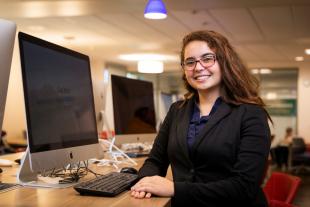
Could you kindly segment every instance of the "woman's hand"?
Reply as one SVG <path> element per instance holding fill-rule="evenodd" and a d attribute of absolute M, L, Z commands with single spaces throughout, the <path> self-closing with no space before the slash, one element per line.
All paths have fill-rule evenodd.
<path fill-rule="evenodd" d="M 154 176 L 150 177 L 144 177 L 131 188 L 131 196 L 135 197 L 136 198 L 150 198 L 152 194 L 159 196 L 168 197 L 174 196 L 174 184 L 172 181 L 160 176 Z"/>
<path fill-rule="evenodd" d="M 132 197 L 137 198 L 150 198 L 151 197 L 151 193 L 147 193 L 142 191 L 140 192 L 132 190 L 131 195 Z"/>

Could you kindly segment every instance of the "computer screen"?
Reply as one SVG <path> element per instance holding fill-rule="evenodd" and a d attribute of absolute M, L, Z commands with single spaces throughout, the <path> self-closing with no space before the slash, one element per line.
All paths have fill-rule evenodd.
<path fill-rule="evenodd" d="M 113 102 L 114 124 L 115 131 L 116 137 L 116 144 L 135 142 L 153 141 L 155 137 L 156 131 L 156 121 L 154 105 L 153 85 L 151 82 L 133 79 L 128 78 L 114 75 L 111 75 L 112 92 Z"/>
<path fill-rule="evenodd" d="M 0 131 L 1 133 L 3 121 L 5 105 L 6 101 L 8 85 L 11 66 L 12 57 L 15 37 L 16 27 L 15 23 L 6 20 L 0 19 Z"/>
<path fill-rule="evenodd" d="M 29 35 L 21 32 L 18 35 L 19 41 L 23 83 L 26 110 L 27 126 L 31 170 L 35 172 L 41 172 L 49 169 L 62 167 L 68 164 L 100 156 L 94 106 L 92 83 L 91 78 L 89 57 L 80 53 L 74 51 Z"/>

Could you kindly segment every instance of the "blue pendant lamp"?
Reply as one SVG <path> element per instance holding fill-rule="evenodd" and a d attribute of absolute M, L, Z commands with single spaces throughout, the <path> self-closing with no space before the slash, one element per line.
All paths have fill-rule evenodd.
<path fill-rule="evenodd" d="M 144 17 L 148 19 L 165 19 L 167 16 L 167 12 L 164 4 L 162 0 L 149 0 L 146 6 L 144 13 Z"/>

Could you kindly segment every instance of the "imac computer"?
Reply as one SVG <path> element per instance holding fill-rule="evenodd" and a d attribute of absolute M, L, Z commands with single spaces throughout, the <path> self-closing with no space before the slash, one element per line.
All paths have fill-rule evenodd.
<path fill-rule="evenodd" d="M 128 78 L 114 75 L 111 75 L 112 92 L 113 102 L 114 121 L 115 135 L 115 144 L 118 145 L 135 142 L 153 142 L 156 135 L 156 120 L 155 116 L 154 103 L 153 86 L 151 82 L 133 79 Z"/>
<path fill-rule="evenodd" d="M 18 176 L 21 183 L 35 185 L 34 183 L 48 187 L 49 183 L 41 183 L 38 179 L 38 175 L 50 170 L 61 168 L 67 165 L 97 157 L 101 157 L 101 151 L 98 141 L 91 76 L 89 57 L 80 53 L 43 40 L 21 32 L 18 35 L 19 42 L 22 74 L 26 113 L 28 146 L 26 154 L 23 159 Z M 65 187 L 65 185 L 53 185 L 53 182 L 50 187 Z"/>
<path fill-rule="evenodd" d="M 0 19 L 0 131 L 1 133 L 3 121 L 5 105 L 6 101 L 8 85 L 11 66 L 12 57 L 14 45 L 16 29 L 16 27 L 15 23 L 6 20 Z"/>

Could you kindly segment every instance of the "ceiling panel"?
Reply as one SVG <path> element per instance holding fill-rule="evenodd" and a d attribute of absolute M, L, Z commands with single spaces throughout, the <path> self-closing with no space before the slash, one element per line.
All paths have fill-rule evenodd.
<path fill-rule="evenodd" d="M 278 49 L 277 50 L 282 52 L 282 54 L 285 54 L 288 59 L 293 60 L 297 56 L 304 56 L 305 60 L 310 60 L 310 57 L 307 57 L 304 52 L 304 46 L 294 43 L 287 42 L 286 44 L 281 44 L 273 46 Z"/>
<path fill-rule="evenodd" d="M 156 21 L 152 20 L 146 19 L 141 15 L 135 14 L 136 18 L 143 22 L 150 27 L 157 31 L 157 33 L 162 33 L 160 34 L 164 35 L 170 39 L 170 41 L 179 40 L 186 34 L 188 33 L 188 29 L 177 19 L 173 17 L 173 15 L 168 16 L 166 19 Z"/>
<path fill-rule="evenodd" d="M 287 58 L 274 48 L 271 46 L 267 44 L 249 44 L 245 46 L 262 61 L 262 64 L 264 64 L 263 61 L 282 61 L 287 59 Z"/>
<path fill-rule="evenodd" d="M 247 9 L 243 8 L 235 8 L 231 9 L 215 9 L 209 10 L 210 12 L 216 19 L 225 29 L 227 31 L 231 34 L 232 34 L 233 38 L 238 41 L 259 41 L 264 39 L 257 25 L 250 14 L 250 13 Z"/>
<path fill-rule="evenodd" d="M 86 46 L 90 47 L 93 45 L 104 45 L 115 44 L 115 40 L 101 34 L 92 30 L 87 29 L 87 27 L 79 28 L 84 24 L 76 24 L 73 18 L 64 19 L 56 17 L 57 18 L 50 18 L 28 19 L 15 19 L 16 24 L 17 23 L 19 31 L 22 31 L 46 40 L 65 46 L 72 46 L 73 48 L 81 46 Z"/>
<path fill-rule="evenodd" d="M 244 62 L 258 61 L 260 60 L 260 57 L 259 57 L 254 53 L 246 47 L 244 46 L 239 45 L 235 47 L 235 48 L 237 52 L 240 56 Z"/>
<path fill-rule="evenodd" d="M 0 0 L 0 11 L 1 17 L 11 19 L 17 22 L 18 29 L 51 41 L 85 53 L 91 57 L 100 58 L 104 61 L 112 61 L 136 67 L 136 63 L 122 61 L 118 59 L 119 54 L 141 52 L 170 54 L 179 55 L 182 37 L 190 31 L 207 29 L 217 31 L 228 38 L 248 65 L 276 67 L 286 65 L 295 66 L 299 64 L 293 60 L 296 55 L 304 55 L 304 49 L 310 46 L 310 0 L 238 0 L 234 1 L 228 0 L 165 0 L 169 17 L 161 21 L 143 19 L 143 11 L 147 0 L 74 0 L 70 1 L 64 0 L 37 0 L 33 1 L 23 0 Z M 171 70 L 179 70 L 179 62 L 166 64 Z M 309 56 L 305 56 L 305 64 L 310 63 Z"/>
<path fill-rule="evenodd" d="M 76 23 L 78 25 L 83 29 L 91 31 L 94 33 L 98 33 L 113 40 L 114 40 L 115 44 L 123 46 L 128 42 L 137 40 L 136 36 L 129 33 L 125 33 L 125 31 L 120 26 L 112 24 L 101 19 L 96 16 L 82 16 L 80 17 L 72 17 L 72 18 Z"/>
<path fill-rule="evenodd" d="M 309 25 L 310 19 L 310 6 L 308 5 L 304 5 L 302 6 L 293 6 L 293 10 L 295 26 L 296 33 L 297 37 L 309 37 L 310 35 L 310 23 Z"/>
<path fill-rule="evenodd" d="M 191 31 L 202 30 L 213 30 L 218 32 L 228 37 L 229 37 L 229 33 L 228 35 L 223 29 L 209 13 L 205 10 L 183 11 L 178 11 L 171 11 L 172 15 L 180 21 L 187 28 Z"/>
<path fill-rule="evenodd" d="M 255 18 L 260 27 L 262 32 L 267 39 L 285 39 L 294 37 L 294 31 L 295 33 L 293 22 L 293 16 L 291 11 L 291 7 L 286 6 L 288 7 L 268 7 L 254 8 L 250 9 L 250 10 Z"/>
<path fill-rule="evenodd" d="M 130 13 L 124 13 L 120 14 L 102 14 L 97 16 L 103 21 L 110 23 L 110 25 L 113 25 L 123 31 L 122 32 L 121 35 L 124 36 L 128 35 L 132 35 L 136 37 L 141 41 L 152 41 L 156 40 L 158 42 L 168 42 L 172 40 L 164 34 L 159 30 L 159 31 L 155 29 L 145 22 L 138 18 L 134 15 Z"/>

